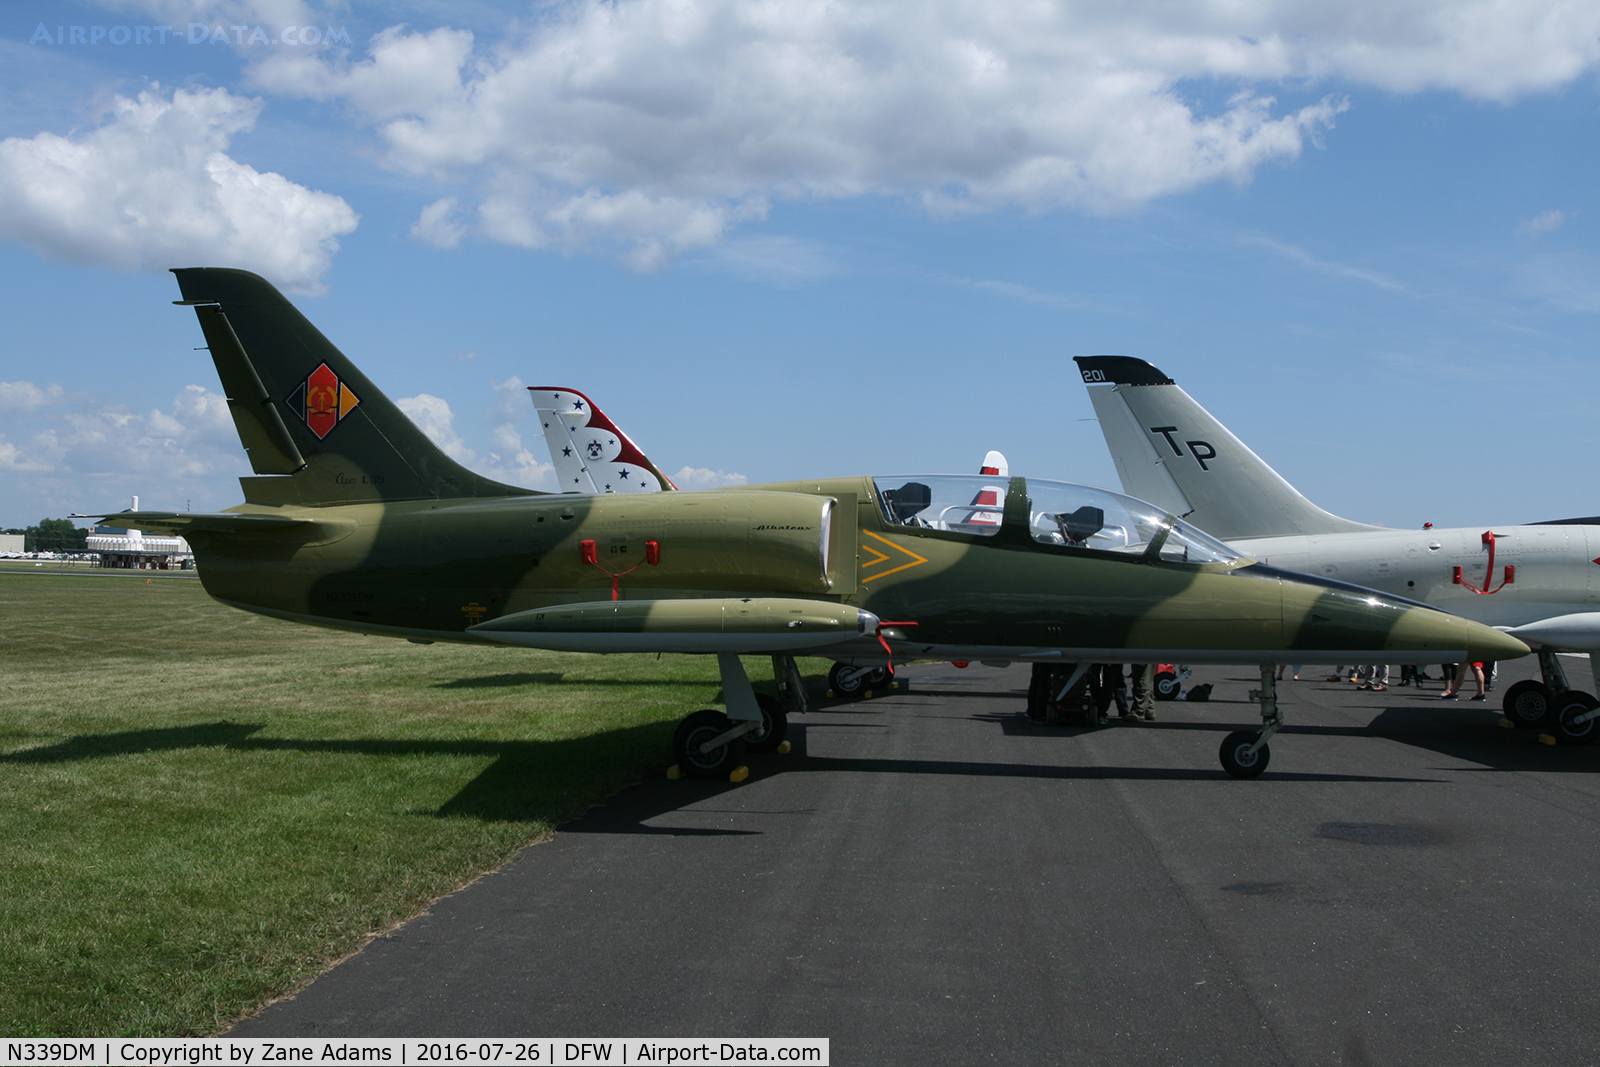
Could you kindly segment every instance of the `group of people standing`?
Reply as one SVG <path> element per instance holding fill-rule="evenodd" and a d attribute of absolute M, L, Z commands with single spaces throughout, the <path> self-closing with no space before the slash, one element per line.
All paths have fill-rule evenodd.
<path fill-rule="evenodd" d="M 1448 700 L 1457 699 L 1461 687 L 1469 676 L 1476 683 L 1476 694 L 1469 699 L 1483 702 L 1492 688 L 1495 666 L 1493 661 L 1474 661 L 1470 662 L 1441 664 L 1441 671 L 1445 686 L 1439 699 Z M 1348 677 L 1343 666 L 1337 667 L 1327 681 L 1349 680 L 1364 690 L 1383 691 L 1389 687 L 1390 667 L 1386 664 L 1350 667 Z M 1430 678 L 1420 665 L 1401 665 L 1400 686 L 1413 685 L 1420 689 L 1423 681 Z M 1295 678 L 1298 679 L 1299 665 L 1295 665 Z M 1277 677 L 1283 678 L 1281 666 Z"/>

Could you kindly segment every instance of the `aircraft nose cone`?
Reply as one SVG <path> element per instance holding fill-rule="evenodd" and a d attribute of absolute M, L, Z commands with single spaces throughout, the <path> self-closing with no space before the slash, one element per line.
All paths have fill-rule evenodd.
<path fill-rule="evenodd" d="M 1473 621 L 1425 608 L 1407 608 L 1390 633 L 1384 648 L 1397 652 L 1411 651 L 1441 653 L 1465 651 L 1467 661 L 1507 660 L 1526 655 L 1531 651 L 1523 642 L 1503 632 Z"/>
<path fill-rule="evenodd" d="M 1513 659 L 1530 653 L 1530 647 L 1519 639 L 1501 631 L 1475 623 L 1460 620 L 1470 627 L 1468 645 L 1470 661 L 1496 661 Z"/>
<path fill-rule="evenodd" d="M 1436 663 L 1460 660 L 1509 660 L 1529 653 L 1528 645 L 1508 634 L 1450 614 L 1374 592 L 1363 594 L 1351 589 L 1331 589 L 1290 582 L 1284 587 L 1284 621 L 1291 647 L 1309 651 L 1382 653 L 1393 663 Z"/>

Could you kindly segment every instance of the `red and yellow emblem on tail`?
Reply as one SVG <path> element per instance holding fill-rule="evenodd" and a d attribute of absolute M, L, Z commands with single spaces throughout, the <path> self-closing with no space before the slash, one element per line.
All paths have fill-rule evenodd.
<path fill-rule="evenodd" d="M 322 363 L 290 395 L 287 402 L 290 408 L 318 438 L 322 439 L 360 403 L 359 399 L 326 363 Z"/>

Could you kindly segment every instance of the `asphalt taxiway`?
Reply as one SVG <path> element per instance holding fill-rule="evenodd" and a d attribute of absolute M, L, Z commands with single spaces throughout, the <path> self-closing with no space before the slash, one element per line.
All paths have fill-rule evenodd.
<path fill-rule="evenodd" d="M 751 759 L 752 779 L 738 786 L 657 778 L 622 792 L 498 872 L 457 893 L 230 1032 L 231 1036 L 582 1036 L 829 1037 L 834 1064 L 1152 1064 L 1581 1063 L 1600 1059 L 1600 1020 L 1587 1004 L 1600 951 L 1600 747 L 1545 747 L 1533 732 L 1500 729 L 1497 703 L 1440 702 L 1439 683 L 1367 694 L 1312 667 L 1279 689 L 1289 725 L 1272 743 L 1271 768 L 1256 782 L 1225 778 L 1215 756 L 1225 732 L 1259 722 L 1244 694 L 1258 682 L 1248 669 L 1202 668 L 1193 680 L 1217 683 L 1210 703 L 1161 702 L 1156 724 L 1083 730 L 1037 727 L 1018 716 L 1027 669 L 908 667 L 909 692 L 817 710 L 793 722 L 794 753 Z M 1498 691 L 1533 671 L 1526 660 L 1504 665 Z M 1590 680 L 1581 659 L 1568 666 L 1574 685 Z"/>

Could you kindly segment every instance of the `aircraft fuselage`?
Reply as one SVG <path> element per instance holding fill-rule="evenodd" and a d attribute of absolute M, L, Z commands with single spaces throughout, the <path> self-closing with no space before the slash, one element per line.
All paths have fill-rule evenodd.
<path fill-rule="evenodd" d="M 1026 479 L 1011 479 L 1002 523 L 987 535 L 887 522 L 872 478 L 852 478 L 682 493 L 413 501 L 296 508 L 243 505 L 235 512 L 315 519 L 314 523 L 254 534 L 189 532 L 207 592 L 230 605 L 290 620 L 422 640 L 492 641 L 530 646 L 619 652 L 633 646 L 614 637 L 572 635 L 540 612 L 564 605 L 589 605 L 590 620 L 616 595 L 615 603 L 791 599 L 855 607 L 881 620 L 897 657 L 1142 660 L 1159 653 L 1198 662 L 1347 659 L 1357 648 L 1449 657 L 1494 636 L 1425 609 L 1251 569 L 1250 561 L 1198 564 L 1039 543 L 1030 536 Z M 843 658 L 882 654 L 875 635 L 844 627 L 825 639 L 811 631 L 737 640 L 727 650 L 790 653 L 798 647 Z M 646 611 L 630 619 L 619 613 L 612 629 L 648 634 L 683 623 Z M 723 646 L 675 645 L 665 636 L 653 648 L 714 652 Z"/>
<path fill-rule="evenodd" d="M 1600 528 L 1584 525 L 1544 524 L 1494 527 L 1494 572 L 1488 573 L 1489 551 L 1480 528 L 1398 530 L 1228 539 L 1236 550 L 1272 565 L 1354 583 L 1422 601 L 1491 626 L 1515 627 L 1554 616 L 1600 610 Z M 1512 581 L 1505 581 L 1507 566 L 1512 568 Z M 1463 581 L 1454 579 L 1458 567 Z"/>

